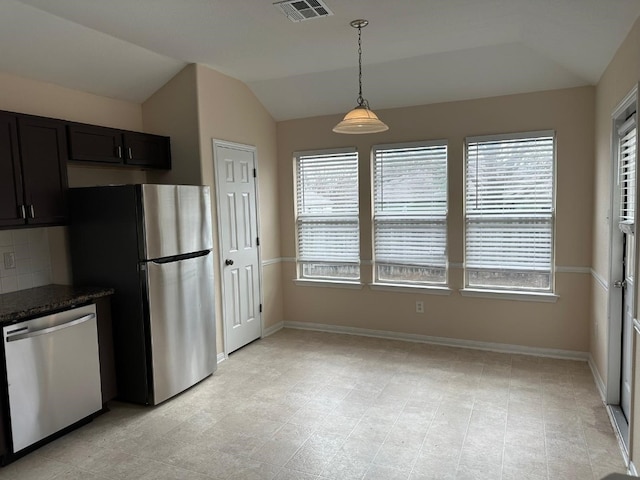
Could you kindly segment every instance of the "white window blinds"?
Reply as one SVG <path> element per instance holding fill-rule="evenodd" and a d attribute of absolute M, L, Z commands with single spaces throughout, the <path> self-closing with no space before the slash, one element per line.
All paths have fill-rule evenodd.
<path fill-rule="evenodd" d="M 447 257 L 446 253 L 447 233 L 447 146 L 445 142 L 427 142 L 397 145 L 380 145 L 374 147 L 373 171 L 374 211 L 374 252 L 376 281 L 388 283 L 444 284 L 447 280 Z"/>
<path fill-rule="evenodd" d="M 304 152 L 296 154 L 296 203 L 299 276 L 303 278 L 336 279 L 355 280 L 359 278 L 359 229 L 358 156 L 355 149 L 314 152 Z"/>
<path fill-rule="evenodd" d="M 633 226 L 635 222 L 636 192 L 637 135 L 636 116 L 634 113 L 618 130 L 619 139 L 618 146 L 619 150 L 618 154 L 619 162 L 619 185 L 621 198 L 620 205 L 620 220 L 621 228 L 625 225 Z"/>
<path fill-rule="evenodd" d="M 468 138 L 466 142 L 465 249 L 466 286 L 477 288 L 494 288 L 551 291 L 553 283 L 554 169 L 554 132 L 537 132 L 526 134 Z"/>

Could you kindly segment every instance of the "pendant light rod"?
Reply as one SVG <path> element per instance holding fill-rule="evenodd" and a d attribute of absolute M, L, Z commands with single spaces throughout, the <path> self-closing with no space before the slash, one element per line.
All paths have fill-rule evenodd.
<path fill-rule="evenodd" d="M 362 91 L 362 39 L 361 41 L 362 28 L 366 27 L 370 23 L 364 19 L 358 19 L 350 22 L 351 26 L 358 29 L 358 56 L 359 78 L 358 76 L 359 84 L 359 95 L 357 99 L 357 104 L 360 106 L 366 106 L 368 109 L 368 102 L 363 98 Z"/>
<path fill-rule="evenodd" d="M 345 134 L 361 134 L 376 133 L 386 131 L 389 127 L 380 120 L 375 113 L 371 111 L 367 100 L 363 97 L 362 88 L 362 29 L 369 24 L 368 20 L 362 19 L 357 19 L 350 22 L 351 27 L 358 29 L 358 65 L 359 77 L 358 75 L 359 90 L 356 107 L 345 115 L 344 119 L 333 128 L 333 132 Z"/>

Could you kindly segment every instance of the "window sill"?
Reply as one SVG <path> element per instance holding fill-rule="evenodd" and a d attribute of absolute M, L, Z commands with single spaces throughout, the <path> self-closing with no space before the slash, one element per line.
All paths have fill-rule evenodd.
<path fill-rule="evenodd" d="M 522 301 L 537 302 L 554 303 L 558 300 L 559 296 L 552 293 L 545 293 L 525 292 L 509 290 L 498 290 L 480 289 L 467 288 L 459 290 L 462 296 L 499 299 Z"/>
<path fill-rule="evenodd" d="M 415 285 L 383 283 L 372 283 L 368 285 L 371 290 L 380 291 L 400 292 L 420 294 L 428 294 L 449 296 L 453 292 L 450 288 L 445 286 L 423 285 Z"/>
<path fill-rule="evenodd" d="M 359 282 L 338 281 L 332 280 L 321 280 L 299 279 L 294 279 L 293 281 L 295 285 L 299 286 L 310 287 L 323 287 L 334 288 L 357 289 L 363 289 L 363 284 Z"/>

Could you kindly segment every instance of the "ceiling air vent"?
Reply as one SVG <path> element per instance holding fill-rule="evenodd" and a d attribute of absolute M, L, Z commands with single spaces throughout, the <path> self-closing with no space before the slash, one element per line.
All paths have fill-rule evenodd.
<path fill-rule="evenodd" d="M 274 5 L 278 8 L 293 22 L 298 22 L 320 17 L 334 15 L 325 4 L 320 0 L 286 0 L 284 1 L 275 2 Z"/>

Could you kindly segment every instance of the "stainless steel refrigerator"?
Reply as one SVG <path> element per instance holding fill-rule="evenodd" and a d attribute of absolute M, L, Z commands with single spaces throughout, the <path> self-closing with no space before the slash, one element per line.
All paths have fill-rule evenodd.
<path fill-rule="evenodd" d="M 118 399 L 137 403 L 156 405 L 181 392 L 213 373 L 216 367 L 216 357 L 210 187 L 142 184 L 77 188 L 70 189 L 70 244 L 74 284 L 114 287 L 115 293 L 112 299 L 112 320 Z"/>

